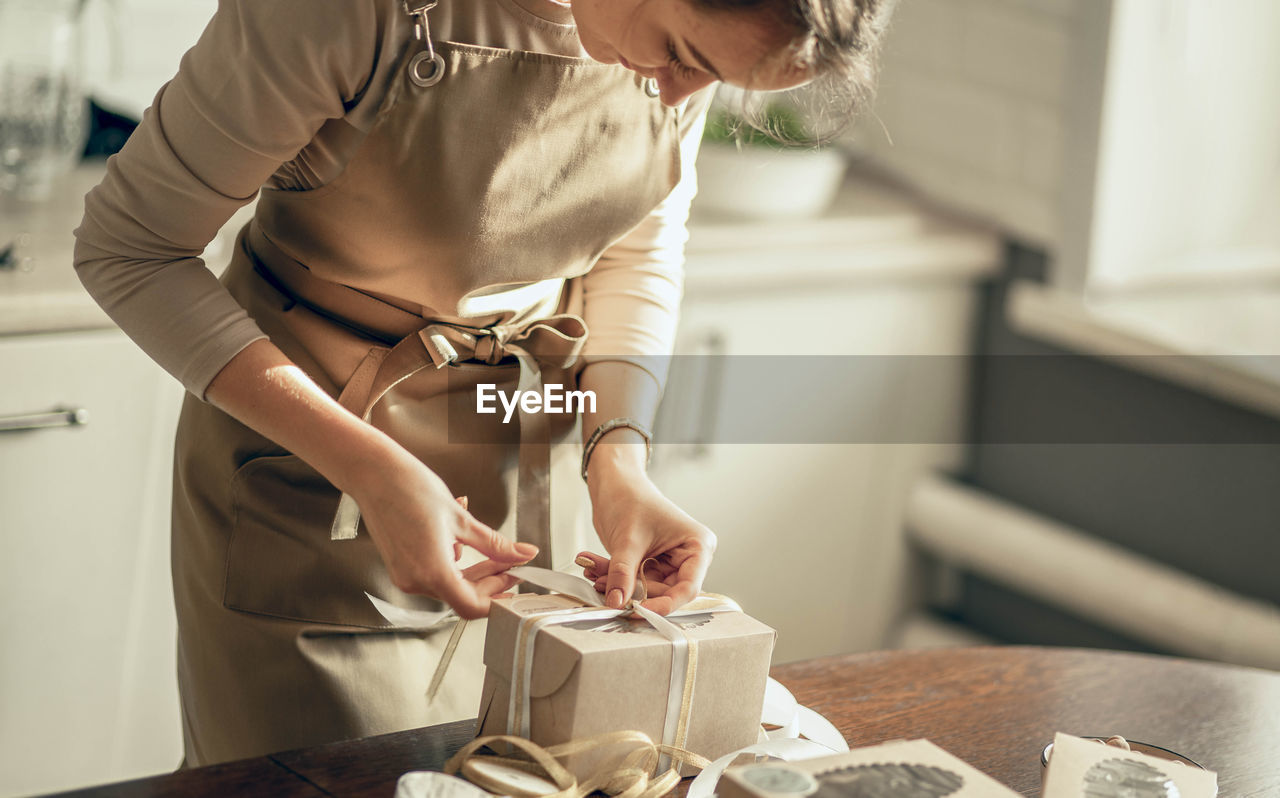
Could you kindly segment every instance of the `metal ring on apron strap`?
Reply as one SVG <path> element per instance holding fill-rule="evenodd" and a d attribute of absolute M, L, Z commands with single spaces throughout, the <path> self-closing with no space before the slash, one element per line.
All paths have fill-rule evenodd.
<path fill-rule="evenodd" d="M 641 82 L 646 95 L 652 98 L 656 98 L 660 96 L 660 88 L 656 79 L 654 78 L 646 78 Z"/>
<path fill-rule="evenodd" d="M 438 84 L 446 72 L 446 65 L 443 58 L 435 51 L 431 40 L 428 16 L 428 12 L 437 5 L 438 0 L 403 0 L 404 11 L 415 18 L 415 38 L 425 44 L 426 50 L 414 56 L 408 66 L 410 78 L 417 86 L 425 88 Z"/>
<path fill-rule="evenodd" d="M 410 78 L 415 85 L 424 88 L 430 87 L 440 82 L 446 71 L 446 65 L 442 56 L 438 53 L 430 51 L 423 51 L 414 56 L 409 63 L 408 68 Z"/>

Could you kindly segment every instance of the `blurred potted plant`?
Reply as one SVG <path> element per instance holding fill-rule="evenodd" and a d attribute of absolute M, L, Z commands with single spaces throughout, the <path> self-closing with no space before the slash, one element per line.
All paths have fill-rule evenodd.
<path fill-rule="evenodd" d="M 717 99 L 709 113 L 698 162 L 699 192 L 695 204 L 700 212 L 748 218 L 802 218 L 820 214 L 830 205 L 839 189 L 847 164 L 844 155 L 835 148 L 821 144 L 794 106 L 779 100 L 768 102 L 759 113 L 753 114 L 754 126 L 728 103 Z"/>

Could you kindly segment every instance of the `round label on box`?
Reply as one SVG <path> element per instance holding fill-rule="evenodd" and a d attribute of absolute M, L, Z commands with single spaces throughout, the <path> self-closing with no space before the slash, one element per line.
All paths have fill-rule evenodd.
<path fill-rule="evenodd" d="M 743 781 L 760 791 L 777 794 L 796 795 L 807 795 L 816 791 L 818 784 L 810 774 L 784 765 L 774 764 L 764 764 L 744 769 L 740 775 Z"/>

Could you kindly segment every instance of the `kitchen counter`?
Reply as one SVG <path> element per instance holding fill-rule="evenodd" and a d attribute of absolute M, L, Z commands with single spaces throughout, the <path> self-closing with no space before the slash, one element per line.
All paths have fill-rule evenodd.
<path fill-rule="evenodd" d="M 8 268 L 0 269 L 0 335 L 111 328 L 115 326 L 82 287 L 73 269 L 74 238 L 72 234 L 83 216 L 84 195 L 100 182 L 105 173 L 105 159 L 85 161 L 61 179 L 48 200 L 38 203 L 21 202 L 0 195 L 0 251 L 12 246 Z M 237 212 L 205 250 L 204 257 L 213 269 L 220 269 L 228 258 L 237 232 L 253 213 L 251 204 Z"/>
<path fill-rule="evenodd" d="M 1220 284 L 1182 286 L 1107 294 L 1084 299 L 1034 282 L 1018 282 L 1011 285 L 1005 312 L 1013 330 L 1076 353 L 1106 358 L 1138 371 L 1255 411 L 1280 417 L 1280 286 L 1272 282 L 1224 282 Z"/>
<path fill-rule="evenodd" d="M 951 220 L 901 189 L 851 172 L 832 208 L 818 218 L 750 221 L 699 214 L 695 203 L 690 229 L 686 291 L 693 294 L 777 286 L 799 287 L 854 282 L 900 282 L 931 278 L 977 279 L 993 274 L 1000 259 L 1000 242 L 992 232 Z M 72 234 L 83 214 L 83 197 L 105 174 L 105 160 L 85 162 L 61 181 L 50 200 L 35 205 L 0 199 L 0 248 L 15 242 L 16 268 L 0 270 L 0 335 L 52 331 L 108 328 L 114 326 L 83 289 L 72 268 L 74 240 Z M 238 211 L 204 252 L 205 261 L 216 271 L 226 263 L 237 232 L 252 215 L 251 204 Z"/>
<path fill-rule="evenodd" d="M 102 178 L 104 169 L 101 163 L 86 163 L 61 179 L 48 200 L 37 203 L 22 202 L 0 194 L 0 251 L 9 248 L 5 268 L 0 270 L 0 335 L 58 330 L 78 330 L 111 327 L 112 323 L 83 290 L 72 268 L 73 232 L 83 214 L 83 195 Z"/>
<path fill-rule="evenodd" d="M 702 213 L 695 198 L 691 217 L 685 290 L 689 294 L 714 294 L 771 287 L 792 288 L 878 283 L 898 284 L 937 279 L 971 282 L 995 275 L 1002 260 L 1002 244 L 996 232 L 969 221 L 954 218 L 902 187 L 858 171 L 852 167 L 831 207 L 820 216 L 804 219 L 769 219 L 747 220 Z"/>

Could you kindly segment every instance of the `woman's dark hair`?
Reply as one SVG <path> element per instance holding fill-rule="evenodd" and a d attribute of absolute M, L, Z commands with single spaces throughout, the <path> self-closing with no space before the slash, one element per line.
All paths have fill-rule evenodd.
<path fill-rule="evenodd" d="M 791 99 L 802 104 L 811 126 L 810 143 L 817 143 L 837 134 L 851 122 L 857 112 L 874 95 L 879 46 L 896 0 L 691 0 L 695 5 L 711 10 L 760 12 L 773 15 L 778 23 L 791 26 L 796 34 L 792 47 L 791 59 L 798 68 L 812 71 L 817 77 L 801 89 L 789 93 Z M 749 125 L 776 138 L 790 138 L 783 132 L 771 129 L 766 104 L 746 97 L 738 111 Z"/>

